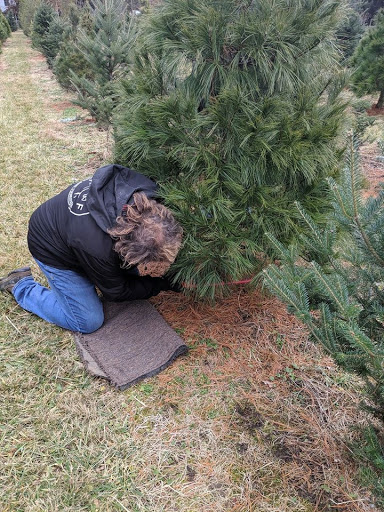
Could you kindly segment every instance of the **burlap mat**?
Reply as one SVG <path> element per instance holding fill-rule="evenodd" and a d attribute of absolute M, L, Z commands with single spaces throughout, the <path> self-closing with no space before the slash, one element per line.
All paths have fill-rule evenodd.
<path fill-rule="evenodd" d="M 143 378 L 154 376 L 171 364 L 174 359 L 188 350 L 183 341 L 149 302 L 143 300 L 117 303 L 104 303 L 105 317 L 104 325 L 98 330 L 90 334 L 75 333 L 75 343 L 80 356 L 88 372 L 93 375 L 107 379 L 114 386 L 122 391 Z"/>

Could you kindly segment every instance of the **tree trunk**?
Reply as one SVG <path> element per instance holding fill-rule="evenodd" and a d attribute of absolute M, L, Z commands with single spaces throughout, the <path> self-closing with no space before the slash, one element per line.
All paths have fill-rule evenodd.
<path fill-rule="evenodd" d="M 378 101 L 376 105 L 376 108 L 382 108 L 384 104 L 384 90 L 383 88 L 380 92 L 380 95 Z"/>

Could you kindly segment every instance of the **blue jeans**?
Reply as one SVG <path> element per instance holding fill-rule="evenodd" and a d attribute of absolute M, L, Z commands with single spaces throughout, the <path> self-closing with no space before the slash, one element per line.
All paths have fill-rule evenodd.
<path fill-rule="evenodd" d="M 12 292 L 19 305 L 26 310 L 35 314 L 47 321 L 69 330 L 85 333 L 90 333 L 100 328 L 104 320 L 103 308 L 94 286 L 87 277 L 70 270 L 57 269 L 44 264 L 37 260 L 36 261 L 40 268 L 47 278 L 50 289 L 43 286 L 30 277 L 23 278 L 13 288 Z"/>

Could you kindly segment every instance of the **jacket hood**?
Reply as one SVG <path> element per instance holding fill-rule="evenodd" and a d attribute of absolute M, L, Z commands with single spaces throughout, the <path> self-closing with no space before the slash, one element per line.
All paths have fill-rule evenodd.
<path fill-rule="evenodd" d="M 143 175 L 123 166 L 115 164 L 111 164 L 100 168 L 96 171 L 92 179 L 89 190 L 87 200 L 87 204 L 90 214 L 101 229 L 106 233 L 115 223 L 116 217 L 120 215 L 124 204 L 133 204 L 133 194 L 136 192 L 144 192 L 150 198 L 156 198 L 158 186 L 155 182 Z"/>

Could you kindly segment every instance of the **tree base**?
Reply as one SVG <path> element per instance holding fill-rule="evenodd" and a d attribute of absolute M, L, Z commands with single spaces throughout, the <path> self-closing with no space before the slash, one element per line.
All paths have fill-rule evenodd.
<path fill-rule="evenodd" d="M 367 115 L 372 116 L 377 116 L 381 115 L 384 116 L 384 106 L 382 107 L 377 107 L 377 104 L 375 103 L 366 111 Z"/>

